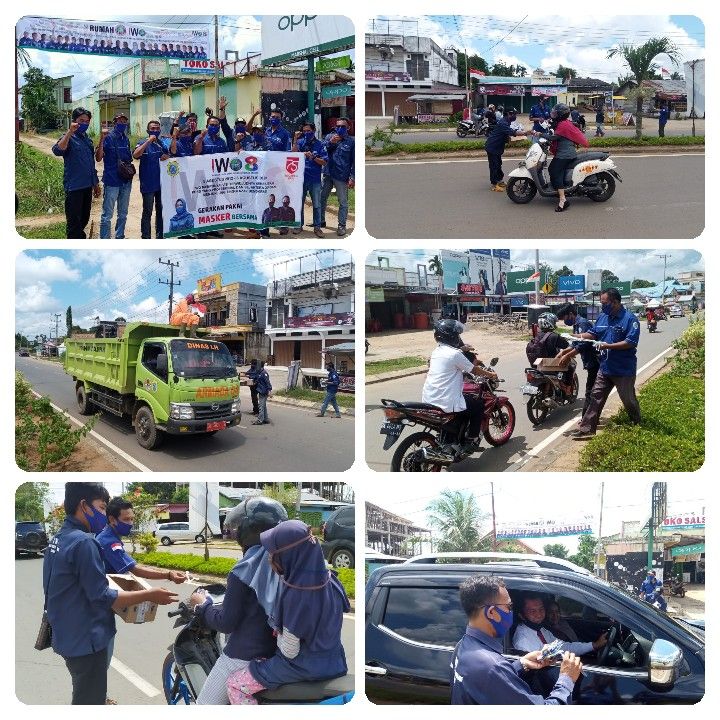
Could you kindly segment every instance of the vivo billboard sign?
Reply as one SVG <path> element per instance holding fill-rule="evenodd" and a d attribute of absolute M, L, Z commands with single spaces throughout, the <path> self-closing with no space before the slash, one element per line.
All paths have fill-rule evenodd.
<path fill-rule="evenodd" d="M 558 277 L 558 293 L 581 293 L 585 291 L 585 275 L 569 275 L 567 276 L 562 276 Z"/>

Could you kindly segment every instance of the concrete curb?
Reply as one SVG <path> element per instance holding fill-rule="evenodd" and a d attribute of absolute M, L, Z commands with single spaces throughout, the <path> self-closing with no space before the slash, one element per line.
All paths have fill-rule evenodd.
<path fill-rule="evenodd" d="M 427 373 L 429 367 L 425 366 L 420 367 L 408 368 L 403 370 L 393 371 L 385 373 L 381 373 L 376 375 L 366 375 L 365 385 L 378 383 L 400 378 Z"/>
<path fill-rule="evenodd" d="M 318 410 L 320 406 L 318 402 L 280 396 L 269 396 L 268 402 L 293 406 L 309 409 Z M 346 408 L 341 406 L 341 415 L 355 416 L 355 408 Z"/>

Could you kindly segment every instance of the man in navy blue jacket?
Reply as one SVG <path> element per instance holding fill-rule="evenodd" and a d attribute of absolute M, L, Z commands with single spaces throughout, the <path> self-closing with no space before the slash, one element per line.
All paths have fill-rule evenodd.
<path fill-rule="evenodd" d="M 102 128 L 100 142 L 96 150 L 95 159 L 104 163 L 103 179 L 104 187 L 103 207 L 100 226 L 100 239 L 111 239 L 111 222 L 117 204 L 117 214 L 115 228 L 115 239 L 124 239 L 124 235 L 132 185 L 132 178 L 127 180 L 120 177 L 118 167 L 119 161 L 132 162 L 129 139 L 126 133 L 129 127 L 128 117 L 123 113 L 119 113 L 113 118 L 114 125 L 112 131 Z"/>
<path fill-rule="evenodd" d="M 340 378 L 332 362 L 327 362 L 326 367 L 328 374 L 326 382 L 326 394 L 319 412 L 316 416 L 323 417 L 329 404 L 333 406 L 336 418 L 341 418 L 340 410 L 336 398 L 340 382 Z"/>
<path fill-rule="evenodd" d="M 511 108 L 504 111 L 503 117 L 495 124 L 487 138 L 485 144 L 489 167 L 491 190 L 498 192 L 504 192 L 507 186 L 502 180 L 504 176 L 502 169 L 502 158 L 505 148 L 511 137 L 520 136 L 527 136 L 527 132 L 512 129 L 509 125 L 516 120 L 516 111 Z"/>
<path fill-rule="evenodd" d="M 316 127 L 314 123 L 304 123 L 301 132 L 295 133 L 295 140 L 292 151 L 301 152 L 305 155 L 304 181 L 301 208 L 300 227 L 292 229 L 294 234 L 300 234 L 304 221 L 304 209 L 305 197 L 309 193 L 312 202 L 314 234 L 321 239 L 324 235 L 321 228 L 322 170 L 328 159 L 328 153 L 326 147 L 315 135 Z"/>
<path fill-rule="evenodd" d="M 259 364 L 255 380 L 257 390 L 259 410 L 258 417 L 252 424 L 255 425 L 269 424 L 269 420 L 267 412 L 267 399 L 272 390 L 272 387 L 268 373 L 265 369 L 265 364 L 263 360 Z"/>
<path fill-rule="evenodd" d="M 140 188 L 143 201 L 143 206 L 141 220 L 141 239 L 151 239 L 151 219 L 154 205 L 155 212 L 156 238 L 163 238 L 162 200 L 161 196 L 160 175 L 161 170 L 160 161 L 167 160 L 170 156 L 160 139 L 161 126 L 158 120 L 151 120 L 147 125 L 148 136 L 146 140 L 138 142 L 132 156 L 140 161 L 139 173 L 140 181 Z"/>
<path fill-rule="evenodd" d="M 355 141 L 348 133 L 348 117 L 339 117 L 336 122 L 335 131 L 328 136 L 325 141 L 325 146 L 329 156 L 322 187 L 321 206 L 321 227 L 325 227 L 325 215 L 328 199 L 334 186 L 339 204 L 337 236 L 341 237 L 346 234 L 346 225 L 348 213 L 348 190 L 355 187 L 354 175 Z"/>

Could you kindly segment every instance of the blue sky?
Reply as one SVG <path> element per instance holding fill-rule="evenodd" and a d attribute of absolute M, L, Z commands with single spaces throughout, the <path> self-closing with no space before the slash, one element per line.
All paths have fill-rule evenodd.
<path fill-rule="evenodd" d="M 383 18 L 390 19 L 390 33 L 430 36 L 442 47 L 454 46 L 471 54 L 479 54 L 491 64 L 502 61 L 508 64 L 524 64 L 530 72 L 537 67 L 554 72 L 559 64 L 576 68 L 581 76 L 590 76 L 610 82 L 627 73 L 621 61 L 605 59 L 607 50 L 618 43 L 641 44 L 651 37 L 667 36 L 676 44 L 685 60 L 705 57 L 704 25 L 693 16 L 650 15 L 634 16 L 607 15 L 559 16 L 532 14 L 526 16 L 524 11 L 518 10 L 510 14 L 483 16 L 456 15 L 415 17 L 405 16 L 376 16 L 375 31 L 386 32 L 387 26 Z M 657 61 L 671 71 L 683 69 L 672 66 L 667 56 L 660 56 Z M 372 31 L 372 20 L 365 29 Z M 589 14 L 593 7 L 586 5 Z"/>
<path fill-rule="evenodd" d="M 158 264 L 158 258 L 180 262 L 180 267 L 175 269 L 175 279 L 183 282 L 174 293 L 178 299 L 195 289 L 197 279 L 216 273 L 222 273 L 224 283 L 240 281 L 265 285 L 269 281 L 311 269 L 349 262 L 350 254 L 343 250 L 263 250 L 206 250 L 81 250 L 25 251 L 16 257 L 15 330 L 31 338 L 38 334 L 48 334 L 52 323 L 54 335 L 54 313 L 62 313 L 60 324 L 64 330 L 66 307 L 72 305 L 74 323 L 86 328 L 92 325 L 96 315 L 106 320 L 121 316 L 131 320 L 166 321 L 168 286 L 158 283 L 159 278 L 169 279 L 168 267 Z"/>

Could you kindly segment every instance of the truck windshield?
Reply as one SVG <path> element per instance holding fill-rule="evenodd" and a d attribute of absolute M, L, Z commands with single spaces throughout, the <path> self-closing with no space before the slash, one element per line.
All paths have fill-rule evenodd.
<path fill-rule="evenodd" d="M 226 346 L 221 343 L 199 339 L 178 339 L 171 341 L 171 348 L 172 370 L 176 375 L 187 378 L 225 378 L 237 375 L 235 364 Z"/>

